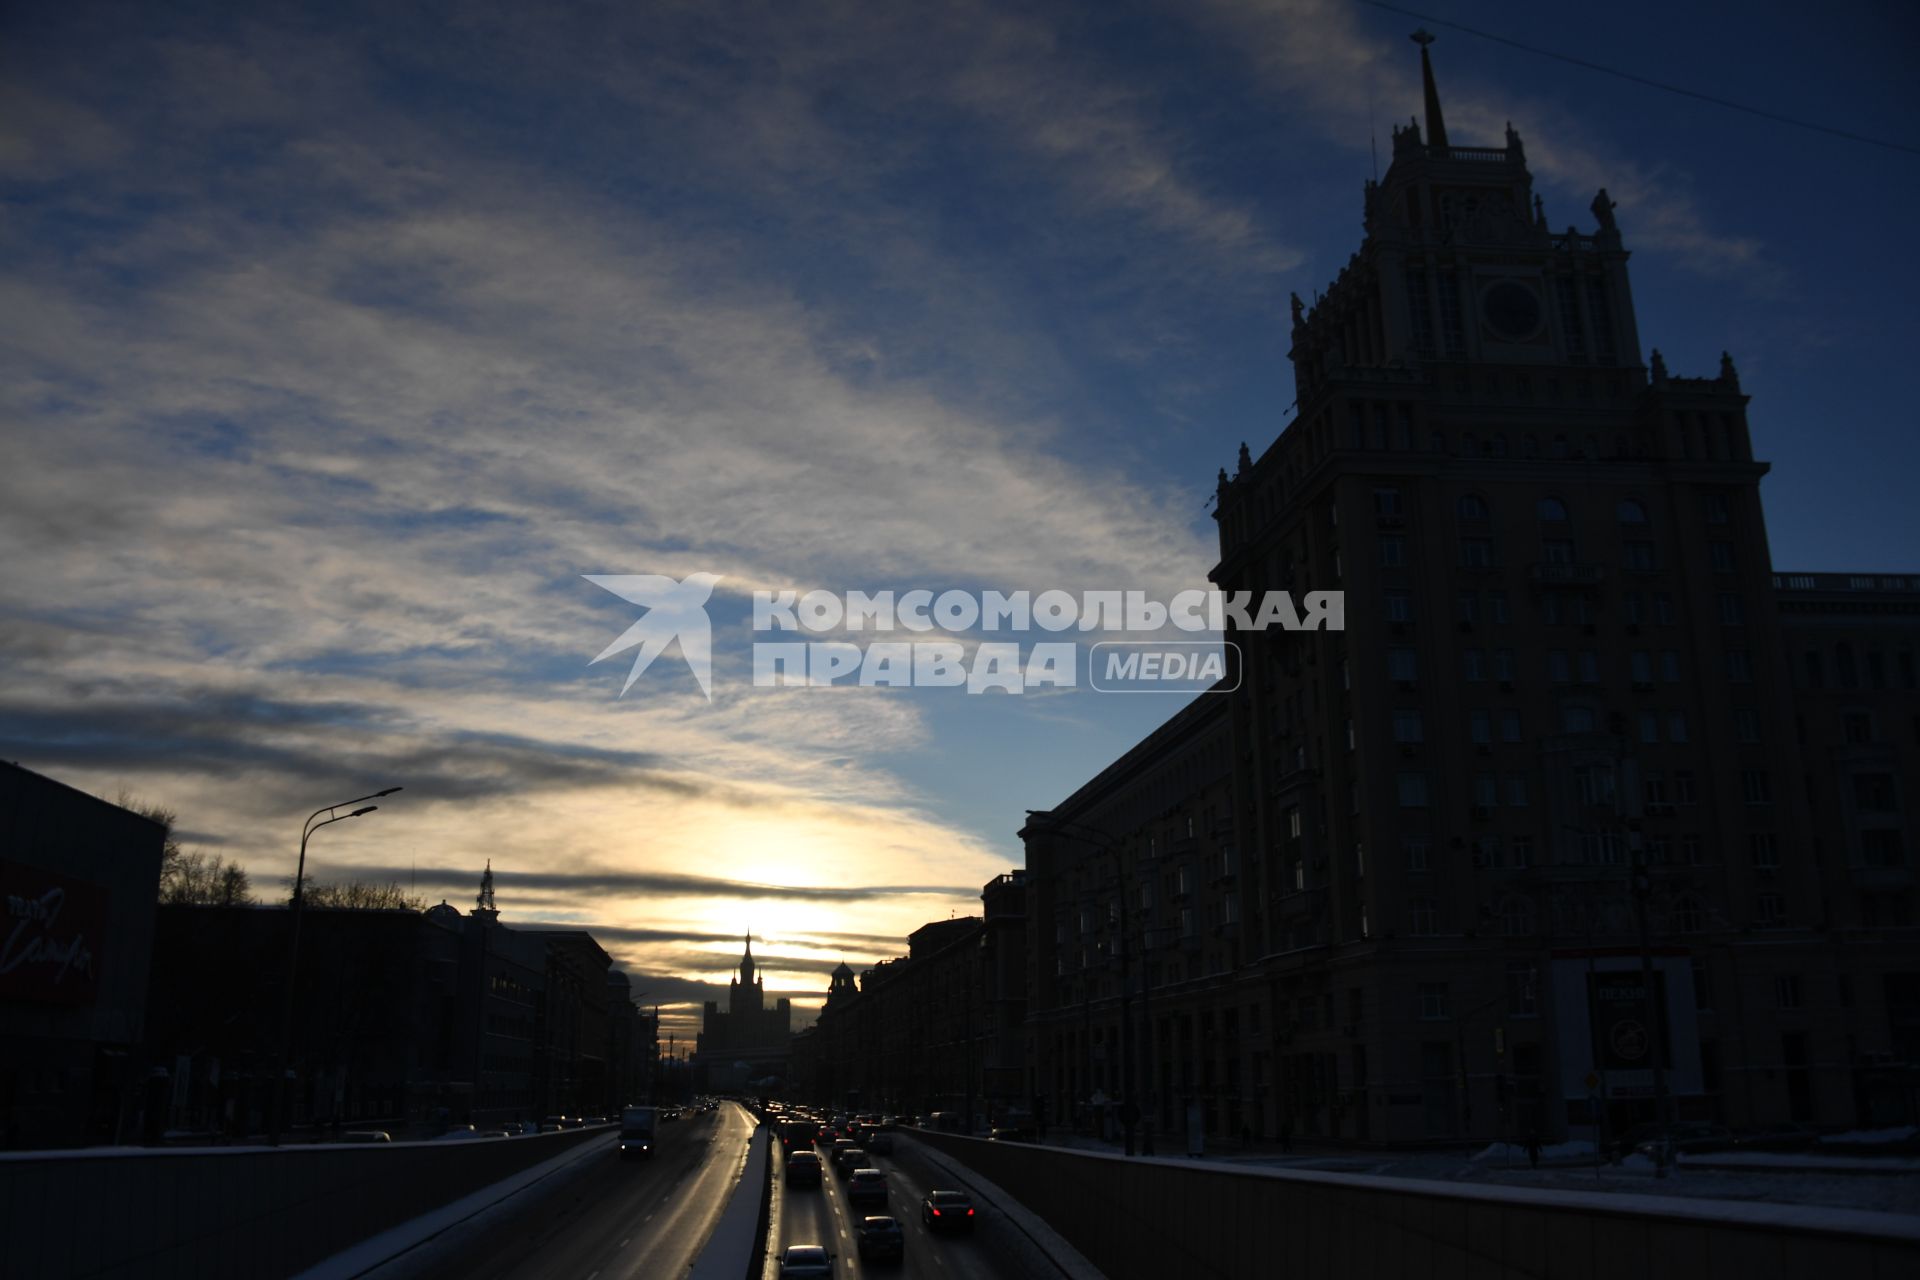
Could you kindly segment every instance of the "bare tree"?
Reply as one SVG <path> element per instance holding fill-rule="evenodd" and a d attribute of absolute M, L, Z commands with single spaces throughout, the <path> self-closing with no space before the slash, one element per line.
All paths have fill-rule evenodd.
<path fill-rule="evenodd" d="M 305 906 L 324 909 L 377 910 L 424 910 L 425 899 L 410 894 L 396 882 L 381 884 L 354 879 L 330 882 L 318 882 L 308 879 L 304 892 Z M 292 899 L 293 877 L 287 877 L 288 901 Z"/>
<path fill-rule="evenodd" d="M 143 801 L 122 790 L 115 803 L 161 825 L 165 831 L 157 901 L 171 905 L 208 905 L 227 906 L 248 905 L 253 902 L 249 874 L 241 865 L 221 857 L 183 848 L 176 836 L 177 813 L 163 805 Z"/>

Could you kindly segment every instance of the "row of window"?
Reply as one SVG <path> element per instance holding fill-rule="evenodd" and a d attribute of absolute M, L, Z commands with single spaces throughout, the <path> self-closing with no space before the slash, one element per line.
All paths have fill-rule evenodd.
<path fill-rule="evenodd" d="M 1456 518 L 1464 524 L 1487 524 L 1491 518 L 1491 507 L 1479 494 L 1466 494 L 1456 501 Z M 1374 489 L 1375 516 L 1389 520 L 1405 518 L 1405 508 L 1400 490 L 1391 488 Z M 1647 508 L 1635 499 L 1621 499 L 1615 505 L 1614 514 L 1617 524 L 1639 527 L 1650 526 Z M 1558 497 L 1546 496 L 1536 502 L 1536 517 L 1542 524 L 1564 524 L 1570 521 L 1569 507 Z M 1729 505 L 1725 494 L 1714 492 L 1705 495 L 1705 510 L 1708 523 L 1725 524 L 1729 522 Z"/>
<path fill-rule="evenodd" d="M 1833 648 L 1833 669 L 1835 685 L 1840 688 L 1851 689 L 1863 687 L 1863 672 L 1851 644 L 1843 640 Z M 1827 655 L 1823 650 L 1809 649 L 1804 652 L 1802 669 L 1806 688 L 1824 688 L 1827 680 Z M 1886 690 L 1889 686 L 1886 654 L 1878 650 L 1868 650 L 1865 655 L 1864 687 Z M 1900 687 L 1914 690 L 1919 679 L 1914 651 L 1902 650 L 1895 657 Z"/>
<path fill-rule="evenodd" d="M 1501 566 L 1495 555 L 1495 539 L 1472 535 L 1459 538 L 1457 563 L 1462 569 L 1491 570 Z M 1664 568 L 1656 545 L 1653 541 L 1633 539 L 1623 542 L 1621 552 L 1621 569 L 1635 573 L 1657 573 Z M 1408 567 L 1406 537 L 1396 534 L 1381 534 L 1378 539 L 1380 568 L 1401 569 Z M 1574 565 L 1573 542 L 1569 539 L 1543 540 L 1541 555 L 1547 565 Z M 1734 548 L 1730 542 L 1716 541 L 1708 544 L 1710 569 L 1718 575 L 1735 572 Z"/>

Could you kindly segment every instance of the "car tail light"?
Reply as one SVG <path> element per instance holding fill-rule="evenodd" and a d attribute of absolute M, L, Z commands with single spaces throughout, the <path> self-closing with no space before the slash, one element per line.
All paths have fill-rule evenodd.
<path fill-rule="evenodd" d="M 937 1208 L 933 1208 L 931 1211 L 933 1216 L 937 1217 L 941 1216 L 941 1211 Z"/>
<path fill-rule="evenodd" d="M 974 1216 L 974 1210 L 970 1207 L 967 1212 L 968 1216 Z"/>

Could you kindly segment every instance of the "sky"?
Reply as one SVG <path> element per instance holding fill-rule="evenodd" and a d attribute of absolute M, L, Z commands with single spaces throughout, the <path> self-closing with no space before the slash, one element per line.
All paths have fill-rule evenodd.
<path fill-rule="evenodd" d="M 282 891 L 308 810 L 393 784 L 406 791 L 314 838 L 314 875 L 396 879 L 465 908 L 490 859 L 504 919 L 588 925 L 684 1040 L 751 933 L 768 987 L 811 1015 L 834 965 L 886 959 L 920 923 L 977 912 L 981 885 L 1019 863 L 1022 811 L 1056 804 L 1178 708 L 1179 698 L 1055 690 L 973 697 L 951 689 L 758 689 L 749 681 L 751 591 L 1201 589 L 1215 557 L 1212 478 L 1246 440 L 1258 455 L 1288 421 L 1287 295 L 1323 289 L 1359 244 L 1362 187 L 1393 125 L 1420 109 L 1414 28 L 1425 22 L 1454 143 L 1496 145 L 1513 122 L 1554 227 L 1590 230 L 1593 191 L 1607 187 L 1629 249 L 1640 334 L 1680 376 L 1711 375 L 1730 349 L 1747 393 L 1776 567 L 1798 570 L 1920 571 L 1909 478 L 1920 466 L 1909 386 L 1920 200 L 1915 10 L 1898 4 L 1743 5 L 1738 16 L 1628 1 L 1598 10 L 1459 2 L 1408 14 L 1353 0 L 923 4 L 17 3 L 0 20 L 0 756 L 110 798 L 125 793 L 175 810 L 187 845 L 243 862 L 266 894 Z M 588 663 L 642 612 L 582 576 L 715 573 L 712 701 L 671 652 L 620 696 L 629 658 Z M 1463 26 L 1897 146 L 1851 141 L 1560 63 L 1458 29 Z"/>

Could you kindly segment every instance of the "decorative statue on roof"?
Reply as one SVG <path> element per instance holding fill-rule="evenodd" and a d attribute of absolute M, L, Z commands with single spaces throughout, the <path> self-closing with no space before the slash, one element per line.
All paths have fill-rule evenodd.
<path fill-rule="evenodd" d="M 1305 305 L 1297 293 L 1293 291 L 1290 295 L 1290 302 L 1292 317 L 1292 322 L 1295 327 L 1299 327 L 1304 323 Z"/>
<path fill-rule="evenodd" d="M 1600 227 L 1605 230 L 1614 230 L 1616 225 L 1613 213 L 1616 204 L 1609 197 L 1604 187 L 1599 189 L 1590 207 Z"/>

